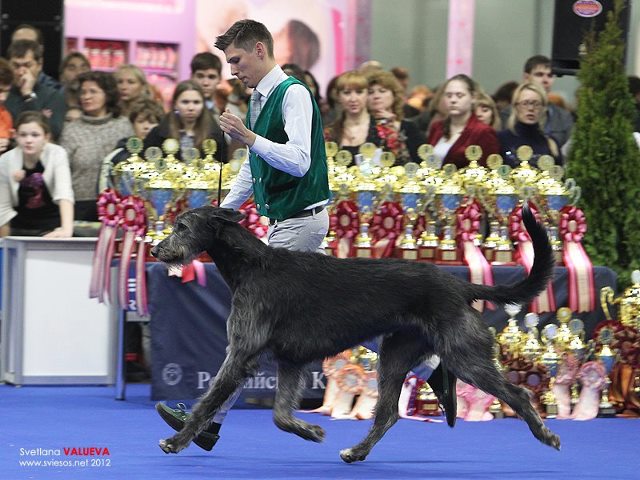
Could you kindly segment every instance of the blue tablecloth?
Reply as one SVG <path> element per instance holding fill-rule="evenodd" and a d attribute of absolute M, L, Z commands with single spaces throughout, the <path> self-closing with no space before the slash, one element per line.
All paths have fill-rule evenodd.
<path fill-rule="evenodd" d="M 151 315 L 152 381 L 151 395 L 153 399 L 194 399 L 203 394 L 216 374 L 225 356 L 226 341 L 226 320 L 229 314 L 231 293 L 213 264 L 206 264 L 207 287 L 202 287 L 195 282 L 181 283 L 181 279 L 167 276 L 166 266 L 158 263 L 147 264 L 149 306 Z M 245 384 L 244 398 L 264 397 L 273 395 L 277 380 L 274 363 L 265 357 L 258 373 Z M 324 391 L 324 378 L 319 361 L 309 367 L 304 399 L 322 398 Z M 523 267 L 493 267 L 495 284 L 510 284 L 518 281 L 525 276 Z M 558 307 L 567 305 L 567 269 L 556 266 L 554 288 Z M 596 291 L 607 285 L 616 288 L 616 275 L 611 269 L 604 267 L 594 267 Z M 494 327 L 499 331 L 504 328 L 508 317 L 502 309 L 484 311 L 483 316 L 487 324 Z M 591 332 L 599 321 L 604 320 L 604 315 L 599 305 L 595 311 L 573 315 L 584 320 L 587 335 Z M 468 278 L 468 268 L 461 266 L 448 266 L 443 268 L 459 277 Z M 541 319 L 540 327 L 555 320 L 555 314 L 543 314 Z M 519 314 L 521 320 L 526 312 Z"/>

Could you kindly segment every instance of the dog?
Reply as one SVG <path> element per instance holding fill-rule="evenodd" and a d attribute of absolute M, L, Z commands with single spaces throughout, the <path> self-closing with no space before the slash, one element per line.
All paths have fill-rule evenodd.
<path fill-rule="evenodd" d="M 206 250 L 233 293 L 231 311 L 227 322 L 228 348 L 226 357 L 212 385 L 196 404 L 184 427 L 172 437 L 159 441 L 164 453 L 179 453 L 204 429 L 217 410 L 257 367 L 257 360 L 262 351 L 271 351 L 278 364 L 278 385 L 273 412 L 274 422 L 278 428 L 315 442 L 323 441 L 325 433 L 321 427 L 303 421 L 292 415 L 300 400 L 304 365 L 331 356 L 372 338 L 382 336 L 379 352 L 379 396 L 372 426 L 362 442 L 339 453 L 346 463 L 364 460 L 375 445 L 398 419 L 398 400 L 407 371 L 431 355 L 437 354 L 451 374 L 505 402 L 527 423 L 533 435 L 541 442 L 559 450 L 560 438 L 546 427 L 532 405 L 527 390 L 508 382 L 495 366 L 493 359 L 493 336 L 471 304 L 476 300 L 485 300 L 500 304 L 529 302 L 543 290 L 553 274 L 554 258 L 545 229 L 536 221 L 528 207 L 523 207 L 523 223 L 532 240 L 535 258 L 529 277 L 511 286 L 489 286 L 472 284 L 456 277 L 432 264 L 395 259 L 339 259 L 317 253 L 299 252 L 267 246 L 238 223 L 244 216 L 235 210 L 207 206 L 183 212 L 176 220 L 172 233 L 151 250 L 153 256 L 170 265 L 186 264 Z"/>

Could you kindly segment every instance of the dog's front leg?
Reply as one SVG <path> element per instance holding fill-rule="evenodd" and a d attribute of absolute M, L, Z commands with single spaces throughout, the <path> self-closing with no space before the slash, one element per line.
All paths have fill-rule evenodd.
<path fill-rule="evenodd" d="M 207 425 L 212 416 L 241 384 L 247 375 L 249 366 L 254 364 L 255 355 L 251 355 L 244 353 L 229 351 L 214 381 L 206 393 L 193 408 L 192 414 L 185 424 L 183 429 L 173 436 L 160 442 L 160 447 L 167 453 L 177 453 L 187 447 L 190 443 Z"/>
<path fill-rule="evenodd" d="M 273 412 L 274 422 L 281 430 L 293 433 L 304 439 L 319 442 L 324 440 L 325 432 L 320 426 L 310 424 L 294 417 L 293 410 L 299 407 L 301 392 L 303 382 L 302 373 L 302 367 L 284 361 L 280 361 L 278 367 L 278 387 Z"/>

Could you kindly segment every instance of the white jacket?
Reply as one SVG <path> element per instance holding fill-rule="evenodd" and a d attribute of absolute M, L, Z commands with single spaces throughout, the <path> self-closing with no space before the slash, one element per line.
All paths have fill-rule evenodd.
<path fill-rule="evenodd" d="M 72 188 L 71 177 L 68 158 L 66 150 L 58 145 L 47 143 L 43 150 L 40 160 L 44 168 L 43 179 L 55 204 L 64 199 L 74 202 L 74 196 Z M 18 214 L 15 210 L 19 201 L 18 195 L 19 183 L 13 177 L 15 172 L 23 169 L 23 158 L 22 149 L 17 147 L 0 156 L 0 226 L 6 224 Z"/>

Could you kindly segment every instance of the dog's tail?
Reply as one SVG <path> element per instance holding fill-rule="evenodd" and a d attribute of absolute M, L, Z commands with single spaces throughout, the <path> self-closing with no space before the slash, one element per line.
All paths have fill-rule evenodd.
<path fill-rule="evenodd" d="M 473 297 L 470 301 L 477 300 L 486 300 L 501 304 L 513 303 L 520 304 L 527 304 L 546 288 L 547 284 L 552 277 L 555 262 L 553 252 L 545 228 L 537 222 L 526 202 L 522 210 L 522 217 L 524 225 L 532 240 L 534 255 L 534 262 L 527 278 L 520 282 L 509 286 L 500 285 L 494 287 L 474 284 L 471 289 Z"/>

